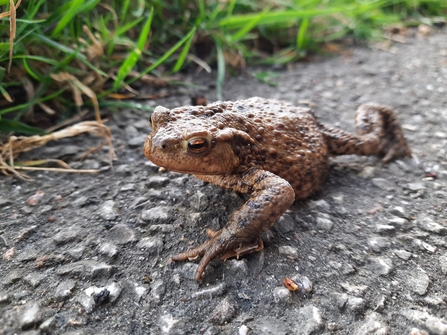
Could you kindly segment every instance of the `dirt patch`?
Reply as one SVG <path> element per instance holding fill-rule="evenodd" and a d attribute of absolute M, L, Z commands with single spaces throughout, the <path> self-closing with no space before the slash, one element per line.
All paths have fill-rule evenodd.
<path fill-rule="evenodd" d="M 35 183 L 0 177 L 0 274 L 0 333 L 5 334 L 290 334 L 424 334 L 447 334 L 447 280 L 447 84 L 447 32 L 394 45 L 389 51 L 355 48 L 348 54 L 308 64 L 298 64 L 287 70 L 278 71 L 278 88 L 262 84 L 247 74 L 229 80 L 225 87 L 225 99 L 232 100 L 254 96 L 284 100 L 297 104 L 311 104 L 321 121 L 349 130 L 354 130 L 353 114 L 356 106 L 369 101 L 394 106 L 415 156 L 382 167 L 378 159 L 347 156 L 335 159 L 327 181 L 322 190 L 306 201 L 297 202 L 264 237 L 266 243 L 264 251 L 226 262 L 214 261 L 208 266 L 203 282 L 199 285 L 192 279 L 198 262 L 167 262 L 171 255 L 204 241 L 206 228 L 218 229 L 245 200 L 239 196 L 182 174 L 160 171 L 143 157 L 142 144 L 149 130 L 146 114 L 130 111 L 117 115 L 109 122 L 119 160 L 110 168 L 107 148 L 81 163 L 76 161 L 96 140 L 89 137 L 62 140 L 32 153 L 38 157 L 64 158 L 76 168 L 102 169 L 95 175 L 32 172 Z M 214 95 L 212 77 L 191 78 L 211 101 Z M 190 91 L 155 102 L 170 107 L 188 104 Z M 281 285 L 285 277 L 293 278 L 301 289 L 292 293 Z"/>

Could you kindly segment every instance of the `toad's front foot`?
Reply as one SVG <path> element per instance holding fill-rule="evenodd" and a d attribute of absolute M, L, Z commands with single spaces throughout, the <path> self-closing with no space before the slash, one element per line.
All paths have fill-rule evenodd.
<path fill-rule="evenodd" d="M 280 177 L 268 171 L 256 169 L 249 169 L 241 175 L 214 176 L 198 175 L 200 179 L 213 182 L 243 193 L 250 193 L 251 197 L 239 210 L 235 211 L 223 229 L 216 232 L 209 229 L 208 234 L 210 240 L 196 248 L 172 257 L 171 260 L 185 260 L 203 256 L 196 271 L 195 280 L 200 280 L 205 268 L 211 260 L 219 256 L 225 259 L 262 249 L 263 247 L 257 240 L 261 234 L 269 229 L 291 205 L 295 198 L 295 191 L 288 182 Z"/>
<path fill-rule="evenodd" d="M 251 243 L 243 243 L 237 236 L 233 235 L 227 230 L 225 228 L 218 231 L 208 230 L 207 233 L 210 239 L 201 245 L 185 252 L 171 257 L 173 261 L 191 260 L 203 255 L 195 274 L 195 280 L 198 281 L 202 278 L 202 275 L 207 265 L 215 258 L 220 256 L 224 260 L 233 257 L 239 257 L 245 254 L 261 250 L 263 249 L 263 244 L 260 238 Z"/>

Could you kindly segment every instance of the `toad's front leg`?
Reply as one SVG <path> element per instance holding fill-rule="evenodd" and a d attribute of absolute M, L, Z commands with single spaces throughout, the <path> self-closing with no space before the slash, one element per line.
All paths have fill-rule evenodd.
<path fill-rule="evenodd" d="M 215 258 L 226 253 L 228 251 L 243 248 L 244 245 L 251 244 L 258 239 L 260 234 L 268 230 L 294 202 L 295 196 L 294 190 L 287 181 L 272 173 L 262 170 L 252 169 L 240 175 L 213 176 L 207 175 L 196 175 L 196 177 L 203 180 L 240 193 L 250 193 L 252 196 L 239 210 L 234 212 L 230 219 L 224 228 L 215 233 L 212 238 L 200 246 L 178 255 L 173 256 L 171 260 L 184 260 L 194 258 L 203 254 L 203 256 L 196 271 L 195 280 L 200 280 L 203 272 L 210 261 Z"/>

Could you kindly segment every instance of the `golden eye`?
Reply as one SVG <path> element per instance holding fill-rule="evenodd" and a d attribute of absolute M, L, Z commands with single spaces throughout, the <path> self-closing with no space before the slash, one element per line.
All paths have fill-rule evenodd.
<path fill-rule="evenodd" d="M 189 140 L 187 145 L 188 151 L 189 152 L 194 154 L 198 154 L 203 153 L 208 149 L 209 145 L 209 143 L 207 139 L 203 138 L 195 138 L 190 140 Z"/>

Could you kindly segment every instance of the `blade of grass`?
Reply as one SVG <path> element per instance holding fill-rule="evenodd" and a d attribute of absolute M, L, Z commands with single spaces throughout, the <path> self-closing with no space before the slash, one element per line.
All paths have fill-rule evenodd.
<path fill-rule="evenodd" d="M 28 108 L 33 105 L 33 104 L 50 100 L 58 96 L 67 89 L 64 88 L 59 90 L 58 90 L 50 94 L 49 95 L 39 99 L 34 99 L 26 103 L 14 106 L 6 109 L 0 110 L 0 115 L 23 109 Z"/>
<path fill-rule="evenodd" d="M 7 133 L 12 132 L 16 133 L 20 133 L 34 135 L 43 135 L 47 134 L 45 131 L 39 128 L 33 127 L 28 125 L 21 122 L 16 121 L 7 119 L 1 119 L 0 122 L 0 132 Z"/>
<path fill-rule="evenodd" d="M 144 18 L 143 16 L 140 17 L 122 26 L 117 28 L 116 33 L 117 36 L 121 36 L 122 35 L 141 22 Z"/>
<path fill-rule="evenodd" d="M 237 0 L 231 0 L 228 6 L 227 11 L 226 18 L 227 16 L 227 18 L 232 16 L 235 5 Z"/>
<path fill-rule="evenodd" d="M 39 34 L 35 34 L 38 39 L 47 44 L 65 53 L 70 55 L 74 55 L 74 57 L 78 59 L 87 66 L 102 76 L 107 77 L 109 76 L 103 71 L 89 62 L 86 57 L 86 56 L 81 53 L 79 49 L 78 50 L 74 50 L 61 44 L 50 39 L 43 35 Z M 79 48 L 81 47 L 80 45 Z"/>
<path fill-rule="evenodd" d="M 16 21 L 17 23 L 21 23 L 34 24 L 43 23 L 47 21 L 44 19 L 23 19 L 17 18 Z"/>
<path fill-rule="evenodd" d="M 13 100 L 9 94 L 3 86 L 3 85 L 0 84 L 0 93 L 6 101 L 11 102 L 12 104 Z"/>
<path fill-rule="evenodd" d="M 359 10 L 359 6 L 353 5 L 348 5 L 350 6 L 315 9 L 272 11 L 267 13 L 259 20 L 258 24 L 263 25 L 271 25 L 276 24 L 287 25 L 294 22 L 298 19 L 303 19 L 307 17 L 312 17 L 343 12 L 350 11 L 354 13 Z M 260 14 L 258 12 L 253 14 L 244 14 L 223 18 L 218 22 L 218 26 L 227 28 L 228 29 L 236 29 L 244 26 L 248 22 L 252 20 Z M 360 8 L 364 11 L 371 9 L 372 5 L 366 6 Z"/>
<path fill-rule="evenodd" d="M 122 17 L 126 17 L 127 11 L 129 7 L 130 3 L 130 0 L 125 0 L 122 7 L 121 12 Z"/>
<path fill-rule="evenodd" d="M 0 43 L 0 50 L 3 51 L 9 51 L 9 43 L 3 42 L 4 43 Z"/>
<path fill-rule="evenodd" d="M 199 0 L 198 3 L 199 10 L 199 14 L 196 21 L 196 26 L 200 24 L 206 18 L 205 1 L 206 0 Z"/>
<path fill-rule="evenodd" d="M 6 83 L 4 82 L 1 84 L 4 88 L 16 86 L 20 86 L 21 84 L 21 82 L 20 81 L 16 81 L 14 82 L 8 82 Z"/>
<path fill-rule="evenodd" d="M 78 13 L 85 12 L 89 12 L 99 4 L 100 0 L 92 0 L 88 1 L 79 7 Z"/>
<path fill-rule="evenodd" d="M 270 9 L 270 7 L 266 7 L 259 15 L 255 16 L 249 21 L 238 31 L 230 37 L 231 42 L 235 42 L 239 40 L 248 34 L 258 23 Z"/>
<path fill-rule="evenodd" d="M 119 69 L 112 89 L 117 90 L 120 85 L 132 70 L 135 65 L 139 59 L 141 55 L 146 44 L 146 42 L 149 36 L 153 17 L 154 10 L 155 9 L 151 8 L 148 19 L 146 21 L 145 25 L 144 25 L 139 38 L 136 46 L 128 56 Z"/>
<path fill-rule="evenodd" d="M 60 34 L 61 31 L 69 24 L 79 11 L 83 5 L 84 4 L 84 0 L 72 0 L 70 6 L 69 4 L 68 10 L 64 13 L 56 26 L 52 32 L 52 36 L 54 37 Z"/>
<path fill-rule="evenodd" d="M 16 48 L 21 45 L 22 42 L 27 40 L 28 36 L 32 35 L 35 31 L 39 30 L 39 25 L 37 24 L 31 24 L 33 25 L 27 24 L 21 24 L 17 29 L 17 37 L 15 42 Z"/>
<path fill-rule="evenodd" d="M 43 4 L 47 1 L 45 0 L 41 0 L 36 3 L 38 4 L 31 3 L 30 1 L 28 8 L 27 15 L 28 19 L 33 19 L 36 15 L 42 5 Z"/>
<path fill-rule="evenodd" d="M 43 62 L 52 65 L 56 66 L 60 63 L 58 61 L 44 57 L 32 55 L 17 55 L 13 57 L 13 60 L 23 59 L 25 58 L 29 60 L 33 60 Z M 4 59 L 0 59 L 0 63 L 6 60 L 6 59 L 2 58 Z"/>
<path fill-rule="evenodd" d="M 71 54 L 76 54 L 76 58 L 80 60 L 86 60 L 86 56 L 79 52 L 77 52 L 73 49 L 66 46 L 51 39 L 50 38 L 39 33 L 37 33 L 33 35 L 41 41 L 46 44 L 64 53 Z"/>
<path fill-rule="evenodd" d="M 79 74 L 83 73 L 82 70 L 74 67 L 68 66 L 67 65 L 70 61 L 73 58 L 69 56 L 65 59 L 62 61 L 56 61 L 53 59 L 48 58 L 44 57 L 29 55 L 18 55 L 13 57 L 13 60 L 24 59 L 37 61 L 52 65 L 58 69 L 58 68 L 62 68 L 67 71 L 74 74 Z M 0 59 L 0 64 L 3 60 L 4 59 Z M 10 82 L 6 83 L 10 85 Z M 45 78 L 47 77 L 43 77 L 41 78 Z"/>
<path fill-rule="evenodd" d="M 134 82 L 138 80 L 143 76 L 148 73 L 152 71 L 164 62 L 176 51 L 190 38 L 192 34 L 194 34 L 196 28 L 195 27 L 189 31 L 187 35 L 186 35 L 178 42 L 161 56 L 161 57 L 150 66 L 148 67 L 137 76 L 134 77 L 127 81 L 124 85 L 129 85 Z M 113 91 L 113 89 L 106 91 L 101 94 L 100 97 L 102 97 Z"/>
<path fill-rule="evenodd" d="M 42 82 L 44 79 L 37 75 L 30 67 L 27 61 L 27 59 L 25 56 L 23 59 L 23 65 L 28 74 L 33 78 L 39 82 Z"/>
<path fill-rule="evenodd" d="M 194 31 L 190 38 L 187 40 L 183 49 L 179 56 L 175 65 L 171 72 L 175 73 L 178 72 L 181 68 L 189 52 L 190 48 L 191 45 L 195 35 L 195 29 L 194 27 Z"/>
<path fill-rule="evenodd" d="M 217 3 L 214 10 L 213 11 L 210 15 L 208 15 L 209 22 L 213 22 L 216 18 L 218 15 L 222 10 L 221 6 Z"/>
<path fill-rule="evenodd" d="M 296 44 L 298 51 L 303 52 L 305 51 L 306 38 L 306 34 L 309 24 L 309 20 L 310 19 L 306 18 L 304 19 L 303 19 L 300 25 L 298 34 L 297 35 L 297 39 Z"/>

